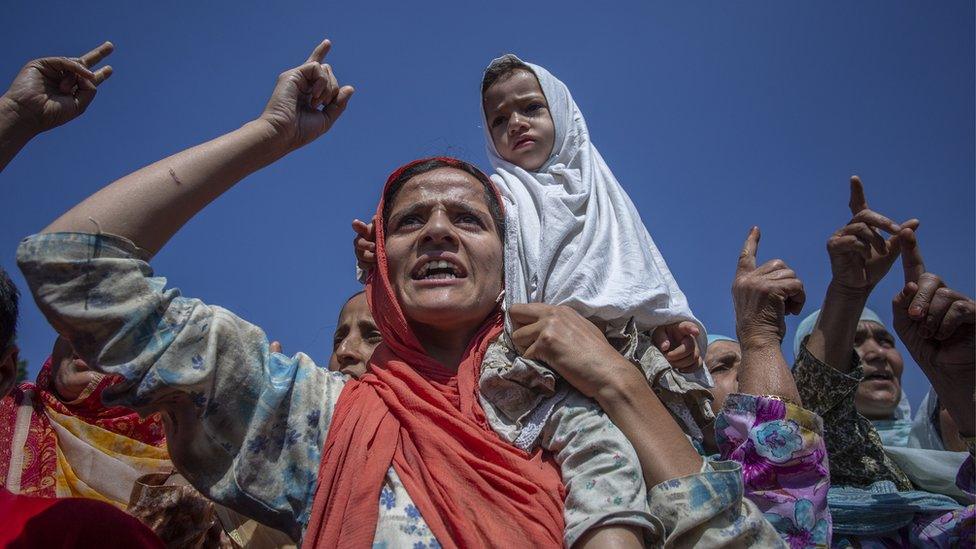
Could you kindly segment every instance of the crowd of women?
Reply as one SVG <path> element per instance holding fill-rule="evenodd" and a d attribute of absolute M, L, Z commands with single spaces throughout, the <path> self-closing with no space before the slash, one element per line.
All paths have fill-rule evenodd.
<path fill-rule="evenodd" d="M 758 260 L 759 227 L 749 229 L 731 281 L 736 337 L 709 334 L 695 316 L 624 190 L 593 145 L 582 114 L 565 85 L 543 68 L 508 55 L 490 62 L 480 86 L 491 176 L 465 160 L 443 157 L 412 160 L 389 176 L 370 222 L 355 221 L 353 250 L 365 290 L 350 296 L 339 313 L 333 352 L 326 368 L 301 353 L 288 355 L 260 329 L 223 308 L 182 295 L 152 270 L 151 259 L 185 223 L 240 180 L 330 131 L 354 95 L 323 61 L 331 45 L 327 39 L 299 66 L 282 72 L 263 112 L 237 130 L 147 166 L 106 186 L 18 245 L 17 259 L 30 294 L 59 336 L 35 383 L 15 384 L 18 290 L 0 269 L 0 542 L 8 546 L 331 547 L 510 547 L 771 546 L 814 547 L 973 546 L 976 535 L 974 447 L 976 432 L 976 304 L 926 268 L 916 233 L 918 219 L 897 223 L 868 206 L 862 181 L 851 178 L 850 216 L 826 242 L 832 277 L 819 309 L 800 323 L 791 367 L 782 351 L 786 314 L 801 314 L 807 299 L 799 276 L 782 259 Z M 114 47 L 108 42 L 79 58 L 43 58 L 28 63 L 0 99 L 0 170 L 35 136 L 81 116 L 113 69 L 98 66 Z M 895 339 L 899 338 L 932 385 L 914 416 L 900 384 L 904 364 Z M 893 327 L 865 306 L 872 291 L 899 261 L 904 288 L 891 298 Z"/>

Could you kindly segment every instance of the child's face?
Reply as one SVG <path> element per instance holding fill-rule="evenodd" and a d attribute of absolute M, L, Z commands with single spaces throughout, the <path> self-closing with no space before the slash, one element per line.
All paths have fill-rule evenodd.
<path fill-rule="evenodd" d="M 535 75 L 525 70 L 515 70 L 489 87 L 484 93 L 483 106 L 486 118 L 495 148 L 502 158 L 528 171 L 536 171 L 545 164 L 552 152 L 554 141 L 554 125 L 545 96 Z"/>

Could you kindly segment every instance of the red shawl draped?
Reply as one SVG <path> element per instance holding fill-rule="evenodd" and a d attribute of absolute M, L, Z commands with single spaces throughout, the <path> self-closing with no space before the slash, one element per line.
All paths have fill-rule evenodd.
<path fill-rule="evenodd" d="M 502 315 L 496 310 L 470 344 L 455 375 L 426 354 L 404 318 L 389 280 L 381 202 L 376 217 L 377 269 L 371 274 L 367 288 L 370 307 L 384 340 L 370 359 L 370 372 L 357 381 L 348 382 L 339 399 L 323 451 L 315 498 L 304 543 L 305 548 L 364 547 L 371 545 L 377 524 L 379 492 L 388 468 L 392 465 L 437 540 L 445 547 L 476 547 L 561 546 L 563 533 L 563 489 L 558 468 L 539 451 L 529 455 L 506 442 L 490 429 L 477 397 L 477 383 L 485 350 L 502 329 Z M 424 158 L 402 167 L 389 177 L 387 187 L 404 171 Z M 456 165 L 455 159 L 439 158 Z"/>

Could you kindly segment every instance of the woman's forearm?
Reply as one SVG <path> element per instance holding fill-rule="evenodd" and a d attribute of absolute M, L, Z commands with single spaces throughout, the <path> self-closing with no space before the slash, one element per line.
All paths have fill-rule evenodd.
<path fill-rule="evenodd" d="M 232 132 L 159 161 L 111 183 L 64 214 L 42 232 L 103 232 L 125 237 L 150 254 L 154 254 L 190 219 L 204 207 L 245 177 L 278 159 L 272 144 L 273 132 L 265 121 L 252 121 Z"/>
<path fill-rule="evenodd" d="M 851 352 L 854 348 L 855 337 L 859 320 L 868 297 L 867 292 L 846 290 L 832 283 L 828 287 L 823 306 L 815 328 L 806 343 L 807 350 L 817 359 L 842 372 L 846 373 L 849 369 Z"/>
<path fill-rule="evenodd" d="M 751 341 L 743 341 L 741 346 L 742 350 L 742 359 L 738 372 L 738 392 L 746 394 L 759 396 L 768 395 L 778 397 L 794 404 L 803 406 L 791 371 L 782 352 L 779 342 L 773 338 L 768 341 L 755 343 Z"/>
<path fill-rule="evenodd" d="M 0 171 L 2 171 L 6 166 L 17 154 L 36 134 L 35 129 L 29 126 L 17 112 L 13 102 L 3 96 L 0 96 Z"/>
<path fill-rule="evenodd" d="M 688 441 L 686 436 L 654 393 L 641 373 L 629 363 L 621 365 L 620 375 L 597 395 L 597 400 L 610 418 L 627 437 L 636 450 L 642 467 L 644 479 L 648 489 L 664 481 L 701 472 L 702 459 Z"/>

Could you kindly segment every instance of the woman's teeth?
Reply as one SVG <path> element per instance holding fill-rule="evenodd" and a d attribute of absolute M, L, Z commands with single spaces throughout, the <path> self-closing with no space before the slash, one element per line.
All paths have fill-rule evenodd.
<path fill-rule="evenodd" d="M 418 279 L 456 279 L 458 274 L 457 268 L 453 263 L 443 260 L 437 260 L 426 263 L 418 273 Z"/>

